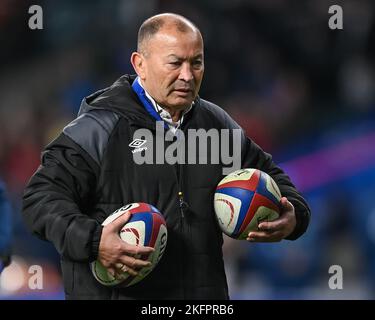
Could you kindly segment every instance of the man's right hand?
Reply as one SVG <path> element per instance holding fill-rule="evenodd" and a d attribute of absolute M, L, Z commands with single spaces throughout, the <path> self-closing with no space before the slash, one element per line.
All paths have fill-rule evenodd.
<path fill-rule="evenodd" d="M 131 275 L 135 276 L 138 274 L 137 270 L 143 267 L 151 265 L 151 262 L 140 259 L 138 258 L 143 255 L 147 256 L 155 250 L 151 247 L 148 247 L 132 245 L 127 243 L 120 238 L 119 233 L 121 229 L 128 221 L 131 215 L 128 211 L 107 225 L 103 227 L 99 248 L 98 259 L 107 270 L 115 277 L 121 277 L 122 273 L 126 271 Z"/>

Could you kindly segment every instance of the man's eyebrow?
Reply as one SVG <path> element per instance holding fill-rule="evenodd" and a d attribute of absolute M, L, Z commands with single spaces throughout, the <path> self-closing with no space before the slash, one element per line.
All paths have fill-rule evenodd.
<path fill-rule="evenodd" d="M 170 58 L 169 57 L 178 59 L 182 59 L 181 58 L 174 54 L 170 54 L 166 57 Z"/>
<path fill-rule="evenodd" d="M 192 58 L 196 59 L 199 58 L 203 58 L 203 54 L 201 53 L 198 54 Z"/>
<path fill-rule="evenodd" d="M 183 58 L 178 56 L 174 54 L 170 54 L 166 56 L 169 58 L 175 58 L 179 60 L 183 60 Z M 202 58 L 203 58 L 203 54 L 201 53 L 197 54 L 197 55 L 193 57 L 193 59 Z"/>

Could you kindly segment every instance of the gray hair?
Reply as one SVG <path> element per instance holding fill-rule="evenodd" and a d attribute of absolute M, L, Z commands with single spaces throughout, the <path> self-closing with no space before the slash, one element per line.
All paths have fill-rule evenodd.
<path fill-rule="evenodd" d="M 175 28 L 181 33 L 194 32 L 198 33 L 200 37 L 202 37 L 200 32 L 196 25 L 192 22 L 186 18 L 180 15 L 171 13 L 163 13 L 151 17 L 144 21 L 138 31 L 137 51 L 143 54 L 147 54 L 145 47 L 148 41 L 165 26 L 171 26 Z"/>

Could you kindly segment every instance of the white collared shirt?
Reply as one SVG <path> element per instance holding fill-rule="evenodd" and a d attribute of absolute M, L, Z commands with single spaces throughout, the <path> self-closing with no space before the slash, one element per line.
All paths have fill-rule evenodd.
<path fill-rule="evenodd" d="M 159 115 L 160 115 L 161 119 L 167 123 L 169 127 L 173 134 L 176 134 L 177 129 L 179 129 L 183 122 L 184 116 L 184 115 L 190 111 L 193 105 L 193 103 L 186 109 L 184 110 L 180 119 L 178 122 L 173 121 L 173 120 L 169 112 L 161 107 L 151 96 L 145 89 L 142 84 L 139 77 L 137 77 L 137 80 L 139 84 L 144 90 L 147 97 L 151 102 L 154 108 Z"/>

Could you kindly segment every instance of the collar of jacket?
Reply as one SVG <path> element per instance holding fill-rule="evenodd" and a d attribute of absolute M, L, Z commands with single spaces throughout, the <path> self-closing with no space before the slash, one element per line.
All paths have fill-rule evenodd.
<path fill-rule="evenodd" d="M 156 111 L 152 104 L 152 103 L 147 96 L 145 91 L 144 89 L 139 83 L 136 78 L 131 85 L 133 90 L 137 95 L 139 99 L 142 103 L 147 112 L 156 120 L 154 121 L 163 121 L 161 117 Z M 164 129 L 168 129 L 168 125 L 164 121 Z"/>

